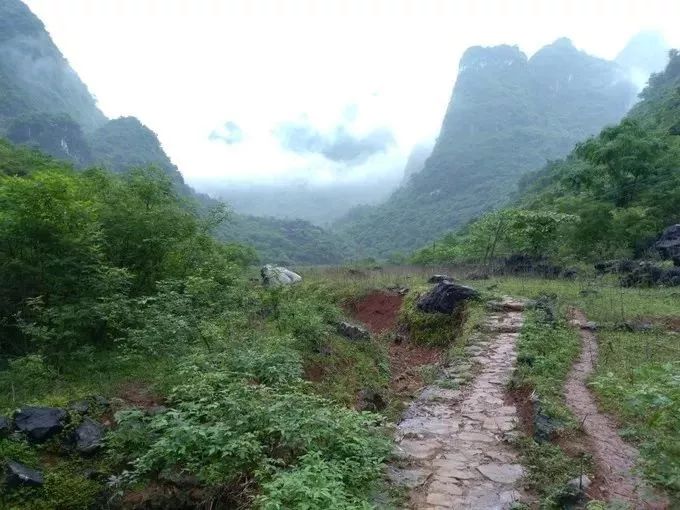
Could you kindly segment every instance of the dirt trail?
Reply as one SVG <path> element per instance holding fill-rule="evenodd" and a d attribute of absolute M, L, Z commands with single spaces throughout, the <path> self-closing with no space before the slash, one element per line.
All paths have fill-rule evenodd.
<path fill-rule="evenodd" d="M 407 411 L 397 430 L 397 454 L 402 461 L 392 471 L 393 480 L 411 487 L 411 509 L 495 509 L 510 508 L 514 502 L 525 498 L 518 486 L 523 470 L 514 451 L 504 440 L 505 434 L 515 428 L 518 419 L 515 405 L 505 405 L 505 384 L 511 376 L 516 356 L 515 344 L 522 322 L 522 303 L 506 301 L 500 312 L 490 314 L 485 325 L 490 338 L 467 349 L 473 355 L 471 362 L 481 365 L 481 371 L 468 386 L 461 390 L 446 389 L 436 386 L 427 387 Z M 447 376 L 453 379 L 463 371 L 471 371 L 470 363 L 447 368 Z"/>
<path fill-rule="evenodd" d="M 595 335 L 587 326 L 587 319 L 580 310 L 571 310 L 571 323 L 579 328 L 582 344 L 581 355 L 569 374 L 565 387 L 565 400 L 575 417 L 582 422 L 596 466 L 597 474 L 595 490 L 609 501 L 618 501 L 630 505 L 636 509 L 668 509 L 668 503 L 651 491 L 633 471 L 639 452 L 618 435 L 616 423 L 608 416 L 599 412 L 594 398 L 587 386 L 587 382 L 597 362 L 598 354 L 598 346 Z"/>

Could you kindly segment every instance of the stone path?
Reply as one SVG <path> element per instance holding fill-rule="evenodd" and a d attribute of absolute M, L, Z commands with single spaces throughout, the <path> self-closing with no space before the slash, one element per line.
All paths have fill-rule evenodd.
<path fill-rule="evenodd" d="M 515 501 L 525 499 L 518 486 L 523 470 L 514 451 L 504 440 L 506 434 L 515 428 L 518 418 L 515 406 L 505 404 L 505 385 L 511 376 L 516 356 L 515 344 L 522 322 L 522 302 L 505 301 L 495 306 L 498 311 L 489 315 L 485 327 L 488 338 L 468 348 L 472 362 L 480 366 L 480 371 L 470 384 L 457 391 L 434 386 L 427 387 L 418 399 L 411 405 L 397 429 L 397 454 L 401 460 L 398 468 L 394 468 L 392 475 L 397 482 L 404 483 L 411 488 L 410 509 L 509 509 Z M 448 368 L 446 372 L 448 380 L 459 380 L 473 367 L 464 364 Z"/>
<path fill-rule="evenodd" d="M 597 362 L 598 354 L 598 346 L 595 335 L 591 329 L 584 314 L 578 310 L 571 310 L 572 324 L 579 328 L 582 344 L 580 357 L 571 370 L 565 385 L 565 400 L 573 414 L 583 425 L 596 466 L 598 490 L 609 501 L 616 501 L 629 505 L 636 509 L 662 509 L 669 508 L 668 503 L 664 498 L 650 490 L 633 471 L 638 457 L 637 449 L 625 442 L 620 436 L 615 422 L 607 415 L 599 412 L 596 402 L 586 384 Z"/>

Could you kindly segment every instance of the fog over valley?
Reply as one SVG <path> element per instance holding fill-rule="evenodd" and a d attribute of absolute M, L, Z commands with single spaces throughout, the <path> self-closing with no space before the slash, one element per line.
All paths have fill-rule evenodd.
<path fill-rule="evenodd" d="M 671 46 L 677 36 L 669 17 L 657 15 L 664 10 L 642 9 L 635 1 L 606 14 L 611 31 L 606 38 L 597 37 L 594 30 L 604 13 L 592 2 L 512 3 L 491 1 L 470 3 L 420 2 L 417 9 L 408 1 L 388 5 L 357 2 L 323 2 L 310 9 L 302 2 L 282 3 L 276 16 L 263 3 L 194 1 L 189 9 L 187 2 L 105 2 L 28 0 L 28 5 L 39 15 L 63 52 L 97 98 L 100 107 L 108 116 L 134 115 L 157 133 L 164 148 L 190 185 L 212 196 L 229 198 L 238 210 L 289 217 L 297 215 L 323 223 L 357 203 L 378 203 L 401 182 L 413 146 L 431 144 L 438 134 L 458 70 L 458 60 L 467 47 L 477 45 L 516 44 L 529 55 L 563 35 L 571 38 L 576 47 L 612 60 L 634 34 L 644 29 L 656 29 Z M 330 214 L 312 218 L 294 205 L 299 199 L 314 200 L 314 189 L 325 195 L 337 183 L 338 200 Z M 278 186 L 283 194 L 274 206 L 267 198 Z M 643 86 L 645 71 L 637 72 L 638 87 Z M 148 41 L 147 26 L 154 26 L 154 37 Z M 660 2 L 666 9 L 678 9 L 670 3 Z M 122 31 L 127 35 L 122 39 L 113 35 Z M 240 199 L 238 190 L 249 190 Z M 284 200 L 292 192 L 295 200 Z"/>

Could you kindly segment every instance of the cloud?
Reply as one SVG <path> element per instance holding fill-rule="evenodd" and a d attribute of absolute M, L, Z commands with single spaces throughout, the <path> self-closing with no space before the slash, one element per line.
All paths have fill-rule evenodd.
<path fill-rule="evenodd" d="M 320 154 L 332 162 L 351 164 L 358 164 L 367 160 L 373 155 L 385 152 L 395 144 L 395 139 L 391 131 L 385 127 L 376 128 L 364 134 L 354 134 L 344 125 L 338 125 L 326 132 L 322 132 L 310 123 L 306 118 L 296 121 L 289 121 L 281 123 L 274 129 L 273 133 L 283 148 L 289 151 L 299 154 Z"/>
<path fill-rule="evenodd" d="M 228 145 L 232 145 L 243 141 L 244 135 L 242 130 L 234 121 L 228 121 L 218 128 L 213 130 L 208 137 L 210 141 L 219 141 Z"/>

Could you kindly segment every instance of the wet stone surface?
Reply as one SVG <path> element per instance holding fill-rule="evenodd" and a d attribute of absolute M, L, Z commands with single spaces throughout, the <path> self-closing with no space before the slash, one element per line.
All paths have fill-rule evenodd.
<path fill-rule="evenodd" d="M 400 459 L 399 467 L 391 470 L 392 480 L 411 488 L 409 507 L 416 509 L 498 509 L 511 508 L 513 503 L 526 499 L 519 486 L 523 470 L 512 447 L 503 441 L 504 435 L 513 430 L 518 420 L 516 407 L 505 404 L 504 386 L 511 376 L 516 356 L 515 345 L 522 321 L 522 303 L 506 301 L 508 306 L 497 305 L 488 317 L 485 330 L 489 332 L 489 342 L 468 351 L 473 356 L 472 361 L 479 364 L 480 370 L 470 383 L 457 391 L 430 386 L 424 390 L 419 398 L 411 405 L 397 429 L 397 455 Z M 453 379 L 457 371 L 453 366 L 443 372 Z M 465 372 L 470 370 L 472 366 L 466 365 Z"/>

